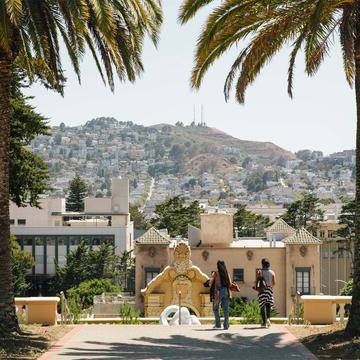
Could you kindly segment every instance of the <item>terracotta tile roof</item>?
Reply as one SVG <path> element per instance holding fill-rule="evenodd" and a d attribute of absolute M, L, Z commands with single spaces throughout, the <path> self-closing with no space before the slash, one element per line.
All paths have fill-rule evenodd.
<path fill-rule="evenodd" d="M 170 238 L 160 232 L 156 229 L 152 227 L 146 232 L 138 238 L 136 240 L 136 244 L 163 244 L 167 245 L 171 243 L 171 242 Z"/>
<path fill-rule="evenodd" d="M 322 241 L 314 236 L 304 228 L 300 228 L 292 235 L 289 236 L 282 241 L 286 244 L 322 244 Z"/>
<path fill-rule="evenodd" d="M 290 234 L 294 234 L 296 230 L 285 222 L 282 218 L 279 218 L 270 226 L 265 229 L 266 232 L 269 233 L 277 233 Z"/>

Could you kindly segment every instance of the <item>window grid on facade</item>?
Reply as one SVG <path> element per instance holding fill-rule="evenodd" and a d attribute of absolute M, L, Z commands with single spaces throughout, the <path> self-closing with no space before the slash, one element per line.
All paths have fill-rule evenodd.
<path fill-rule="evenodd" d="M 310 268 L 296 268 L 296 290 L 301 294 L 303 295 L 310 294 Z"/>
<path fill-rule="evenodd" d="M 49 274 L 48 268 L 54 269 L 55 260 L 61 265 L 66 265 L 66 257 L 71 249 L 71 245 L 79 245 L 82 239 L 88 246 L 106 244 L 115 245 L 115 237 L 112 235 L 89 235 L 83 236 L 61 235 L 41 235 L 37 236 L 23 235 L 17 235 L 16 238 L 21 247 L 27 251 L 30 251 L 35 260 L 35 265 L 32 271 L 33 275 L 38 274 Z M 50 270 L 50 273 L 55 272 Z"/>
<path fill-rule="evenodd" d="M 26 225 L 26 219 L 18 219 L 17 222 L 18 225 Z"/>
<path fill-rule="evenodd" d="M 244 269 L 240 268 L 235 268 L 237 269 L 233 269 L 233 281 L 239 282 L 243 282 L 244 280 Z"/>
<path fill-rule="evenodd" d="M 148 283 L 160 273 L 160 268 L 145 268 L 145 288 L 148 284 Z"/>

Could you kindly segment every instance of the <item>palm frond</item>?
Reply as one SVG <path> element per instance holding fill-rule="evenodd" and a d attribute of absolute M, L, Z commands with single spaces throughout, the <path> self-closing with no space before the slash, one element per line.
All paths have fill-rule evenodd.
<path fill-rule="evenodd" d="M 187 22 L 196 15 L 196 14 L 200 9 L 209 4 L 215 0 L 185 0 L 182 5 L 181 5 L 178 19 L 181 24 L 185 24 Z"/>

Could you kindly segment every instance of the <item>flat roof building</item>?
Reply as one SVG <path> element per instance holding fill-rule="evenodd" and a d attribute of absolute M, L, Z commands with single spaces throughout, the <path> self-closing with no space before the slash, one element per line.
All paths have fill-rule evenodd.
<path fill-rule="evenodd" d="M 107 198 L 86 198 L 84 202 L 84 212 L 66 212 L 65 207 L 65 198 L 50 198 L 42 199 L 40 203 L 41 208 L 28 207 L 17 207 L 14 203 L 10 203 L 10 211 L 11 233 L 16 236 L 22 248 L 32 254 L 36 263 L 32 270 L 31 274 L 40 281 L 45 278 L 55 274 L 55 261 L 61 266 L 66 264 L 66 256 L 83 241 L 93 248 L 105 243 L 114 245 L 116 254 L 133 249 L 133 223 L 130 218 L 129 207 L 129 181 L 125 178 L 113 178 L 112 183 L 112 196 Z"/>

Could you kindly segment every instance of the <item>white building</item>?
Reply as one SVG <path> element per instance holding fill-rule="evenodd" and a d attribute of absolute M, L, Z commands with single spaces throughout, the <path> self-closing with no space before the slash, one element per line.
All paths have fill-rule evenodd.
<path fill-rule="evenodd" d="M 32 275 L 41 278 L 53 275 L 55 271 L 55 261 L 60 265 L 66 264 L 66 257 L 70 251 L 74 249 L 83 241 L 93 248 L 105 243 L 109 243 L 115 245 L 115 252 L 119 254 L 124 251 L 133 249 L 133 223 L 130 218 L 129 207 L 129 184 L 128 179 L 114 178 L 112 182 L 112 197 L 106 198 L 86 198 L 84 213 L 65 212 L 65 198 L 52 199 L 48 198 L 41 201 L 41 209 L 30 207 L 18 207 L 14 204 L 10 203 L 10 211 L 11 233 L 16 236 L 22 248 L 31 253 L 36 260 L 36 264 L 32 270 Z"/>

